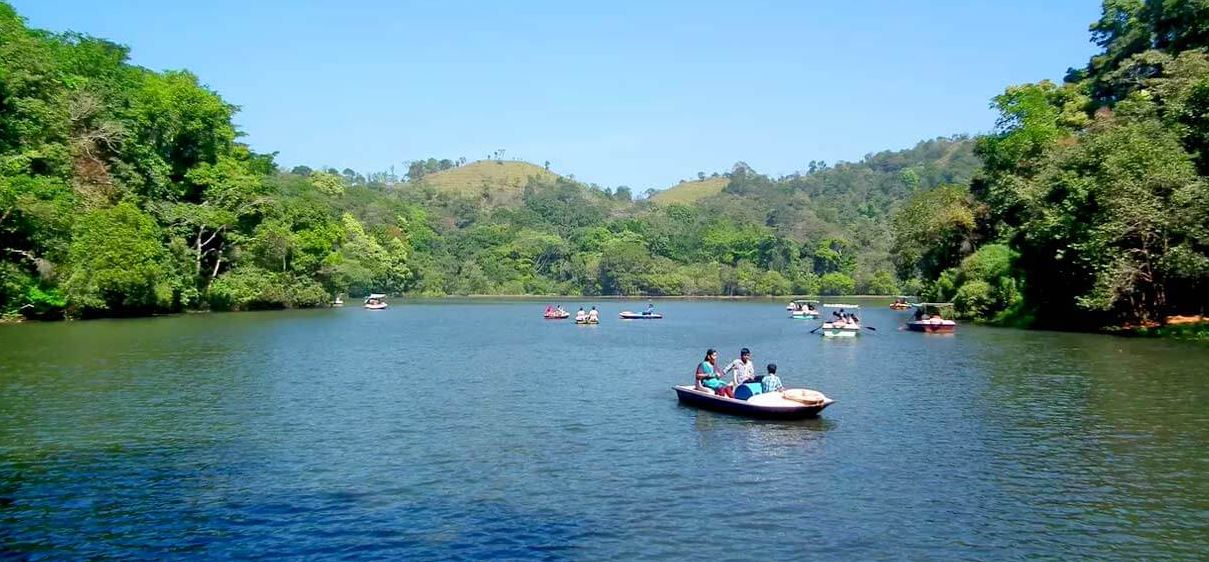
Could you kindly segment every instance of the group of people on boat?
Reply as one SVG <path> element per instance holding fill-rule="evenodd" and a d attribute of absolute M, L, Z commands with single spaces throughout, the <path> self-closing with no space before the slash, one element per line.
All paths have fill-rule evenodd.
<path fill-rule="evenodd" d="M 599 313 L 596 307 L 592 306 L 590 310 L 586 312 L 582 306 L 578 310 L 575 316 L 575 321 L 578 323 L 599 323 Z"/>
<path fill-rule="evenodd" d="M 837 311 L 833 311 L 833 317 L 831 321 L 832 325 L 845 325 L 860 326 L 860 320 L 855 313 L 847 313 L 843 308 Z"/>
<path fill-rule="evenodd" d="M 812 302 L 794 301 L 786 308 L 792 312 L 817 312 L 817 310 Z"/>
<path fill-rule="evenodd" d="M 914 321 L 920 321 L 936 319 L 937 320 L 943 320 L 939 309 L 935 309 L 931 313 L 925 312 L 925 307 L 920 307 L 915 310 L 914 317 Z"/>
<path fill-rule="evenodd" d="M 718 395 L 733 398 L 736 387 L 749 383 L 760 383 L 763 392 L 781 391 L 785 388 L 777 374 L 777 365 L 773 363 L 766 365 L 766 374 L 756 374 L 751 351 L 747 347 L 740 350 L 739 357 L 719 371 L 717 364 L 718 352 L 712 348 L 707 350 L 704 359 L 698 364 L 695 374 L 695 386 L 698 390 L 707 389 Z"/>
<path fill-rule="evenodd" d="M 570 315 L 563 308 L 561 305 L 552 306 L 547 304 L 544 315 L 547 317 L 565 317 Z"/>

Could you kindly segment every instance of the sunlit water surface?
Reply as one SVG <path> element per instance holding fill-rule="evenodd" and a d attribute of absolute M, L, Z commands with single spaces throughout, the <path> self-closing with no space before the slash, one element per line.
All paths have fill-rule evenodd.
<path fill-rule="evenodd" d="M 1199 344 L 962 326 L 957 336 L 925 336 L 898 329 L 907 313 L 890 312 L 881 301 L 865 301 L 866 333 L 855 341 L 834 341 L 807 334 L 817 323 L 789 320 L 781 302 L 658 302 L 666 320 L 619 322 L 616 313 L 645 303 L 604 301 L 602 325 L 586 327 L 540 319 L 545 302 L 399 302 L 382 313 L 359 309 L 191 315 L 150 319 L 0 326 L 0 552 L 19 557 L 269 558 L 637 560 L 1146 558 L 1188 559 L 1209 557 L 1209 347 Z M 718 347 L 727 362 L 747 345 L 758 363 L 777 362 L 787 385 L 815 388 L 838 400 L 817 421 L 755 421 L 680 407 L 670 386 L 687 382 L 706 347 Z"/>

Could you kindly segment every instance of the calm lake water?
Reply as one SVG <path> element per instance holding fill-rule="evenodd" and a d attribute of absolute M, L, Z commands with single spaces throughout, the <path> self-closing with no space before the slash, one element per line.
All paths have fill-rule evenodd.
<path fill-rule="evenodd" d="M 272 558 L 633 560 L 944 559 L 1189 559 L 1209 557 L 1209 345 L 963 326 L 957 336 L 923 335 L 897 330 L 908 314 L 888 311 L 885 300 L 864 301 L 866 325 L 878 328 L 853 341 L 827 340 L 807 334 L 817 323 L 789 320 L 782 301 L 656 303 L 666 320 L 621 322 L 615 316 L 644 302 L 604 301 L 599 327 L 541 320 L 540 302 L 396 302 L 388 311 L 332 310 L 190 315 L 150 319 L 0 326 L 0 557 Z M 776 361 L 787 385 L 815 388 L 838 400 L 819 419 L 801 422 L 756 421 L 680 407 L 670 386 L 688 382 L 706 347 L 718 347 L 726 363 L 750 346 L 759 365 Z"/>

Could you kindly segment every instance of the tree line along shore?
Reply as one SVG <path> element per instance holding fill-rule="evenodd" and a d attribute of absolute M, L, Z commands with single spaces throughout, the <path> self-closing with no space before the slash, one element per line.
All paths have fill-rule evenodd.
<path fill-rule="evenodd" d="M 1209 10 L 1192 1 L 1106 2 L 1090 33 L 1101 51 L 1063 80 L 1011 86 L 991 102 L 1001 115 L 989 135 L 936 138 L 904 150 L 873 153 L 856 162 L 808 162 L 800 173 L 772 178 L 739 161 L 724 172 L 700 173 L 662 191 L 596 186 L 541 165 L 506 159 L 502 149 L 475 160 L 430 158 L 408 162 L 403 173 L 281 165 L 244 145 L 232 120 L 237 109 L 187 71 L 156 72 L 130 64 L 126 47 L 93 36 L 32 30 L 9 5 L 0 2 L 0 314 L 8 320 L 132 316 L 192 310 L 241 310 L 325 306 L 336 296 L 381 292 L 412 295 L 745 296 L 915 294 L 932 301 L 953 301 L 962 318 L 1005 325 L 1089 329 L 1122 326 L 1159 331 L 1170 317 L 1204 315 L 1209 285 L 1209 54 L 1209 35 L 1201 32 Z"/>

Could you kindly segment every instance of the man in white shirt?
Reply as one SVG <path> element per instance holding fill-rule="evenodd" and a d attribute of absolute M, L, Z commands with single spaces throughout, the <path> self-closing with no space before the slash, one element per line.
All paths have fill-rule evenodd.
<path fill-rule="evenodd" d="M 755 377 L 754 364 L 751 359 L 751 352 L 747 347 L 740 350 L 740 357 L 732 362 L 724 369 L 724 373 L 732 374 L 734 387 L 749 382 L 755 382 Z"/>

